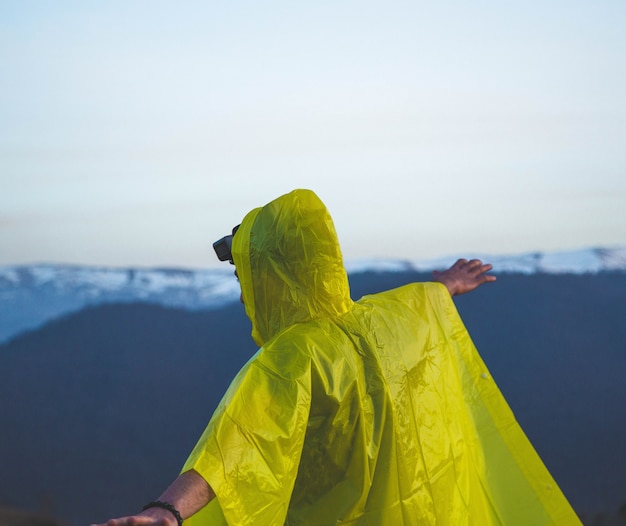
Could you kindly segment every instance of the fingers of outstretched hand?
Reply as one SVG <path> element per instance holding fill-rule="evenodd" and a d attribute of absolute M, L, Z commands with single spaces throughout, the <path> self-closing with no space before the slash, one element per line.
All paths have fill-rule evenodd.
<path fill-rule="evenodd" d="M 485 273 L 489 272 L 494 267 L 490 264 L 483 264 L 480 261 L 473 270 L 474 275 L 481 278 L 489 280 L 495 280 L 495 276 L 490 276 Z"/>
<path fill-rule="evenodd" d="M 137 522 L 135 522 L 135 516 L 130 516 L 126 517 L 122 517 L 108 520 L 107 522 L 99 524 L 93 524 L 90 526 L 134 526 L 140 524 Z"/>
<path fill-rule="evenodd" d="M 478 276 L 482 275 L 491 270 L 494 267 L 490 264 L 485 264 L 479 259 L 466 260 L 464 259 L 460 259 L 451 267 L 462 271 L 472 276 Z"/>
<path fill-rule="evenodd" d="M 483 266 L 482 261 L 478 259 L 471 259 L 467 264 L 468 269 L 473 270 L 477 269 Z"/>
<path fill-rule="evenodd" d="M 472 280 L 478 285 L 490 282 L 496 281 L 496 277 L 492 275 L 487 274 L 493 267 L 489 264 L 482 264 L 482 262 L 477 263 L 471 270 L 467 272 L 468 279 Z"/>
<path fill-rule="evenodd" d="M 466 266 L 469 263 L 468 260 L 464 259 L 465 258 L 460 258 L 452 265 L 451 269 L 454 269 L 459 270 Z"/>
<path fill-rule="evenodd" d="M 124 517 L 108 520 L 106 523 L 90 525 L 93 526 L 169 526 L 170 524 L 166 517 L 158 517 L 142 515 L 137 515 Z"/>
<path fill-rule="evenodd" d="M 452 266 L 452 269 L 468 271 L 473 270 L 482 266 L 482 261 L 479 259 L 474 259 L 468 260 L 463 258 L 459 258 Z"/>
<path fill-rule="evenodd" d="M 481 274 L 481 279 L 485 282 L 491 282 L 496 281 L 496 276 L 495 276 L 487 274 L 485 273 L 488 272 L 493 269 L 492 265 L 484 265 Z"/>

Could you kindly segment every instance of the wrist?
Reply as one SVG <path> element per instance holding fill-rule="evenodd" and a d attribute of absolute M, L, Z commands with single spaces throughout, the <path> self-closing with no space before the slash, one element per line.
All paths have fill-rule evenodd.
<path fill-rule="evenodd" d="M 151 519 L 156 523 L 161 524 L 165 526 L 177 526 L 177 521 L 173 514 L 166 509 L 156 508 L 151 508 L 143 511 L 139 514 L 140 516 L 147 517 Z"/>
<path fill-rule="evenodd" d="M 456 282 L 454 279 L 450 279 L 446 276 L 441 273 L 437 273 L 434 277 L 434 281 L 440 283 L 445 286 L 451 296 L 455 296 L 457 292 L 456 287 Z"/>
<path fill-rule="evenodd" d="M 182 526 L 183 518 L 177 509 L 172 504 L 162 501 L 153 501 L 144 506 L 141 515 L 147 516 L 161 521 L 169 526 Z"/>

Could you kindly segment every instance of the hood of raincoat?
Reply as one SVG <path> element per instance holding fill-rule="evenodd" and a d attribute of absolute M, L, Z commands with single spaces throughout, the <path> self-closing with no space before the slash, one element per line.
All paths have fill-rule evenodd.
<path fill-rule="evenodd" d="M 352 306 L 347 275 L 344 265 L 333 221 L 326 207 L 313 191 L 298 189 L 280 197 L 263 206 L 248 213 L 233 238 L 232 253 L 240 283 L 246 312 L 252 323 L 252 336 L 257 345 L 262 346 L 284 329 L 291 325 L 325 317 L 333 317 L 343 314 Z"/>

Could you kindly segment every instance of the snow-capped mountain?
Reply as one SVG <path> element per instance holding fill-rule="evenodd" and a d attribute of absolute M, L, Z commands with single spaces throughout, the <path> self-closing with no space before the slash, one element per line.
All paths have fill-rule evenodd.
<path fill-rule="evenodd" d="M 218 306 L 237 298 L 239 294 L 239 287 L 234 277 L 232 268 L 205 270 L 161 269 L 127 269 L 62 265 L 35 265 L 31 266 L 0 267 L 0 301 L 5 301 L 25 291 L 38 291 L 52 296 L 73 295 L 81 298 L 87 303 L 107 301 L 140 301 L 161 303 L 193 309 Z"/>
<path fill-rule="evenodd" d="M 91 306 L 103 303 L 124 303 L 145 302 L 193 310 L 218 308 L 239 298 L 239 287 L 231 268 L 207 270 L 159 269 L 124 269 L 60 265 L 0 266 L 0 343 L 26 330 L 34 329 L 49 320 Z"/>
<path fill-rule="evenodd" d="M 428 272 L 436 269 L 441 270 L 449 267 L 459 257 L 480 259 L 493 265 L 495 273 L 550 274 L 562 274 L 566 273 L 577 274 L 591 274 L 603 272 L 626 272 L 626 246 L 609 248 L 593 248 L 577 250 L 556 252 L 536 252 L 511 255 L 469 254 L 465 253 L 456 257 L 445 257 L 433 259 L 413 261 L 391 260 L 362 260 L 347 263 L 348 272 L 379 271 L 424 271 Z"/>
<path fill-rule="evenodd" d="M 193 310 L 217 308 L 239 299 L 239 286 L 233 275 L 233 268 L 227 265 L 223 268 L 200 270 L 170 269 L 128 269 L 55 265 L 0 266 L 0 342 L 1 343 L 26 330 L 33 329 L 53 318 L 93 305 L 118 302 L 147 302 Z M 598 248 L 556 253 L 534 253 L 510 256 L 470 255 L 494 264 L 494 273 L 573 273 L 626 272 L 626 247 L 613 248 Z M 428 272 L 449 267 L 457 258 L 450 257 L 421 261 L 408 261 L 384 259 L 349 261 L 346 266 L 350 275 L 365 272 Z"/>

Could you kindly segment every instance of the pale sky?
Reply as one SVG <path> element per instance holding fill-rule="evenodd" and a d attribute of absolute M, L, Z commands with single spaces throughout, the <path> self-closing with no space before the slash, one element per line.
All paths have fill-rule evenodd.
<path fill-rule="evenodd" d="M 417 260 L 464 253 L 506 254 L 626 245 L 626 1 L 576 1 L 326 1 L 54 1 L 4 0 L 0 4 L 0 265 L 50 262 L 121 266 L 213 267 L 217 262 L 210 243 L 228 232 L 247 211 L 297 187 L 311 188 L 326 202 L 334 218 L 346 259 L 385 257 Z"/>

